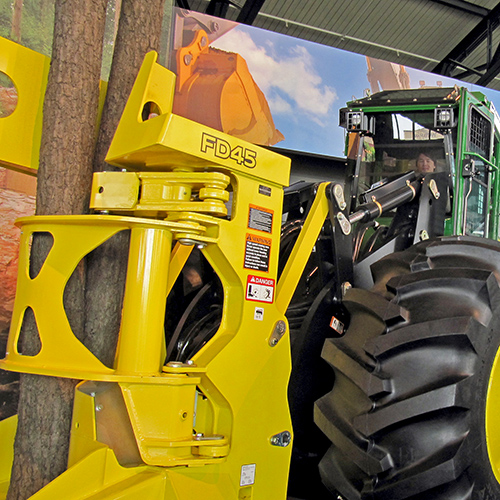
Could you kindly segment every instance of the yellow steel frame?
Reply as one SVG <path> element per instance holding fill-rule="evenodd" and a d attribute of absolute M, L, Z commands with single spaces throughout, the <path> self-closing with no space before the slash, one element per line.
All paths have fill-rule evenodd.
<path fill-rule="evenodd" d="M 31 498 L 38 499 L 219 499 L 285 499 L 291 447 L 281 436 L 293 435 L 287 401 L 287 386 L 291 368 L 290 343 L 284 314 L 329 210 L 322 186 L 297 248 L 277 285 L 277 273 L 283 190 L 289 175 L 289 159 L 182 118 L 171 113 L 175 77 L 156 63 L 156 53 L 149 53 L 144 61 L 111 147 L 107 161 L 129 171 L 95 175 L 91 205 L 98 213 L 87 216 L 51 216 L 23 218 L 18 223 L 22 230 L 17 294 L 6 357 L 0 368 L 44 375 L 75 378 L 83 381 L 76 389 L 68 470 Z M 63 289 L 82 258 L 113 235 L 130 229 L 131 238 L 120 335 L 114 366 L 106 367 L 74 336 L 64 310 Z M 219 331 L 187 363 L 165 363 L 164 325 L 166 298 L 195 244 L 199 247 L 220 278 L 225 294 Z M 33 309 L 41 341 L 40 351 L 34 356 L 23 355 L 17 345 L 26 308 Z M 51 233 L 54 242 L 37 277 L 29 277 L 30 240 L 38 232 Z M 141 112 L 147 102 L 153 102 L 160 115 L 144 121 Z M 250 285 L 266 294 L 253 296 Z M 5 471 L 0 479 L 5 487 L 9 480 Z M 3 448 L 13 446 L 10 437 Z"/>
<path fill-rule="evenodd" d="M 498 427 L 498 417 L 500 409 L 500 348 L 496 354 L 491 372 L 486 400 L 485 424 L 487 448 L 492 469 L 497 480 L 500 484 L 500 433 Z"/>
<path fill-rule="evenodd" d="M 11 114 L 0 118 L 0 165 L 5 167 L 35 175 L 38 168 L 38 158 L 41 138 L 43 98 L 47 81 L 50 62 L 49 58 L 43 55 L 4 38 L 0 37 L 0 71 L 8 76 L 12 81 L 16 89 L 18 98 L 16 107 Z"/>
<path fill-rule="evenodd" d="M 0 451 L 0 498 L 5 499 L 7 492 L 10 481 L 10 475 L 13 459 L 13 444 L 15 436 L 17 424 L 17 415 L 0 421 L 0 444 L 1 442 Z"/>

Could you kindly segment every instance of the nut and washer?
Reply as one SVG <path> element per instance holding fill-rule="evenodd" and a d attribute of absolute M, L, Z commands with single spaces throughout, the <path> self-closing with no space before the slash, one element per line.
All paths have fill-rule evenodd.
<path fill-rule="evenodd" d="M 341 212 L 340 212 L 338 213 L 337 213 L 336 217 L 339 223 L 341 229 L 344 235 L 349 235 L 351 232 L 351 225 L 348 218 Z"/>
<path fill-rule="evenodd" d="M 286 447 L 291 443 L 292 439 L 291 433 L 288 431 L 284 431 L 282 432 L 272 436 L 270 440 L 271 445 L 281 447 Z"/>
<path fill-rule="evenodd" d="M 285 333 L 286 331 L 286 324 L 283 320 L 279 320 L 275 325 L 275 326 L 271 335 L 269 339 L 269 345 L 272 347 L 276 346 L 279 342 Z"/>
<path fill-rule="evenodd" d="M 347 206 L 345 200 L 344 195 L 344 191 L 343 186 L 339 184 L 335 184 L 333 191 L 334 197 L 338 206 L 341 210 L 345 210 L 346 206 Z"/>

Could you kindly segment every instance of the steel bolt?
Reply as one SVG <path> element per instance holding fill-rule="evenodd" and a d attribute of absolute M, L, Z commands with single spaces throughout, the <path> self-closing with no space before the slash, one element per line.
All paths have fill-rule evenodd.
<path fill-rule="evenodd" d="M 275 446 L 284 447 L 288 447 L 291 442 L 291 433 L 288 431 L 284 431 L 271 437 L 270 440 L 271 445 Z"/>

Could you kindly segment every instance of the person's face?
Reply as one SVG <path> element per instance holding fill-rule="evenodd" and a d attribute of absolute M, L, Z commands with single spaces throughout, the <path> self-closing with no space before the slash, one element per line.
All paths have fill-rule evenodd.
<path fill-rule="evenodd" d="M 417 159 L 417 168 L 419 172 L 423 173 L 427 173 L 434 172 L 435 168 L 435 164 L 433 160 L 431 158 L 424 154 L 420 154 Z"/>

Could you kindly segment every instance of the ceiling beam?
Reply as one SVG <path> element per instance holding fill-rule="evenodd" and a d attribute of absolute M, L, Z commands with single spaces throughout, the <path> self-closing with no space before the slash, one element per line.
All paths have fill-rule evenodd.
<path fill-rule="evenodd" d="M 500 10 L 500 2 L 499 2 L 466 36 L 448 53 L 446 57 L 435 66 L 431 71 L 440 74 L 447 76 L 451 76 L 451 72 L 456 66 L 456 62 L 461 62 L 481 44 L 488 36 L 488 30 L 494 31 L 499 26 Z"/>
<path fill-rule="evenodd" d="M 478 76 L 483 76 L 483 72 L 478 68 L 471 68 L 460 62 L 452 60 L 449 61 L 454 64 L 457 68 L 464 69 L 469 74 L 475 74 Z M 482 70 L 486 69 L 487 65 L 486 64 L 482 66 Z M 457 78 L 459 77 L 455 75 L 456 79 Z"/>
<path fill-rule="evenodd" d="M 490 12 L 490 10 L 465 0 L 430 0 L 431 2 L 442 4 L 457 10 L 481 17 L 486 17 Z"/>
<path fill-rule="evenodd" d="M 237 22 L 249 25 L 252 25 L 265 1 L 266 0 L 246 0 L 236 20 Z"/>
<path fill-rule="evenodd" d="M 210 0 L 209 4 L 205 11 L 206 14 L 214 16 L 221 18 L 225 18 L 230 4 L 229 0 Z"/>
<path fill-rule="evenodd" d="M 482 86 L 486 86 L 497 76 L 500 71 L 500 44 L 496 49 L 495 53 L 490 62 L 485 73 L 478 79 L 476 83 Z"/>
<path fill-rule="evenodd" d="M 488 65 L 486 64 L 481 65 L 474 68 L 465 68 L 463 64 L 457 64 L 457 68 L 459 69 L 463 68 L 466 70 L 462 72 L 454 74 L 454 78 L 461 80 L 462 80 L 474 74 L 479 76 L 483 75 L 485 70 L 487 69 Z"/>

